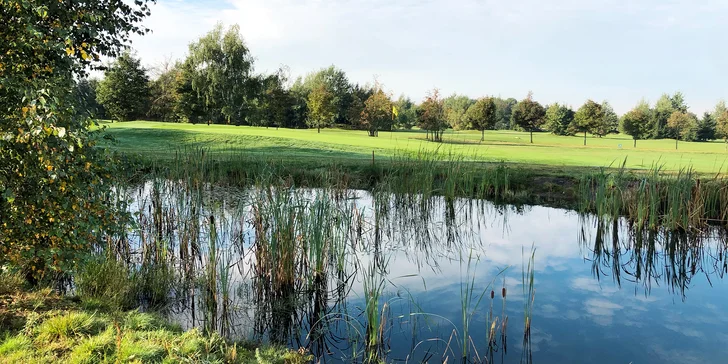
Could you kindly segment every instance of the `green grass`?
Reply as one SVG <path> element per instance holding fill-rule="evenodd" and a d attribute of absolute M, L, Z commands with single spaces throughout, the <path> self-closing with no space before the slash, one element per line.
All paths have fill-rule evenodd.
<path fill-rule="evenodd" d="M 462 155 L 469 160 L 490 161 L 504 161 L 535 166 L 568 167 L 582 166 L 601 167 L 620 164 L 627 157 L 626 167 L 632 169 L 647 169 L 656 164 L 662 165 L 664 171 L 675 171 L 688 166 L 701 173 L 716 173 L 728 169 L 728 151 L 723 141 L 703 142 L 680 142 L 676 152 L 674 140 L 641 140 L 637 142 L 637 148 L 633 148 L 631 139 L 625 135 L 611 135 L 603 138 L 589 137 L 584 148 L 582 136 L 557 136 L 546 133 L 535 133 L 533 145 L 529 143 L 528 133 L 511 131 L 486 131 L 484 142 L 479 143 L 479 131 L 446 131 L 443 143 L 426 142 L 424 132 L 416 130 L 410 131 L 380 132 L 379 137 L 370 137 L 363 131 L 323 129 L 320 134 L 315 130 L 298 130 L 226 125 L 184 124 L 137 121 L 120 123 L 105 123 L 108 131 L 117 141 L 103 143 L 116 151 L 138 153 L 155 158 L 172 158 L 177 150 L 193 147 L 204 147 L 213 152 L 227 153 L 244 151 L 252 155 L 259 155 L 282 160 L 302 159 L 371 160 L 373 151 L 376 158 L 384 158 L 409 152 L 438 150 Z"/>
<path fill-rule="evenodd" d="M 0 363 L 161 363 L 305 363 L 312 359 L 303 351 L 298 352 L 279 347 L 269 347 L 257 348 L 249 343 L 237 343 L 228 341 L 216 334 L 206 335 L 197 328 L 184 332 L 177 326 L 167 324 L 161 317 L 150 313 L 88 310 L 83 303 L 69 297 L 58 296 L 49 289 L 34 291 L 17 291 L 10 295 L 0 296 L 0 350 Z M 14 322 L 8 326 L 2 322 Z"/>

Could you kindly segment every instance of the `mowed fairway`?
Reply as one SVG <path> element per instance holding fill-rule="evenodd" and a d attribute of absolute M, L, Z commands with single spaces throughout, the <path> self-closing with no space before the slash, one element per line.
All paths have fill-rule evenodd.
<path fill-rule="evenodd" d="M 602 138 L 587 136 L 587 147 L 583 146 L 583 136 L 564 137 L 543 133 L 534 133 L 534 144 L 529 144 L 529 133 L 509 131 L 486 131 L 484 142 L 480 143 L 480 133 L 476 131 L 447 131 L 444 136 L 445 143 L 436 143 L 425 140 L 425 133 L 417 130 L 413 131 L 379 132 L 379 137 L 368 137 L 365 131 L 323 129 L 319 135 L 315 129 L 301 130 L 240 126 L 169 123 L 137 121 L 118 123 L 106 123 L 108 133 L 115 137 L 115 142 L 106 142 L 106 146 L 119 151 L 137 153 L 160 158 L 171 157 L 177 151 L 192 147 L 203 147 L 215 152 L 243 152 L 271 157 L 280 160 L 306 158 L 326 158 L 371 159 L 373 151 L 378 158 L 425 150 L 457 154 L 469 160 L 484 161 L 502 161 L 535 165 L 603 167 L 620 165 L 626 159 L 627 168 L 646 169 L 659 164 L 663 169 L 675 171 L 690 166 L 697 172 L 716 173 L 728 170 L 728 154 L 725 143 L 721 141 L 705 142 L 679 142 L 679 149 L 675 150 L 675 140 L 640 140 L 634 149 L 632 139 L 625 135 L 612 135 Z"/>

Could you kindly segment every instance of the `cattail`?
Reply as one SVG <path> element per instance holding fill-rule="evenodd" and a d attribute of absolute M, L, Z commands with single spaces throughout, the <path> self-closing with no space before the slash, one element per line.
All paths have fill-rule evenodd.
<path fill-rule="evenodd" d="M 494 292 L 492 289 L 491 294 L 491 299 L 495 298 L 494 297 Z"/>
<path fill-rule="evenodd" d="M 506 289 L 504 286 L 502 289 L 502 297 L 505 298 L 506 296 Z"/>

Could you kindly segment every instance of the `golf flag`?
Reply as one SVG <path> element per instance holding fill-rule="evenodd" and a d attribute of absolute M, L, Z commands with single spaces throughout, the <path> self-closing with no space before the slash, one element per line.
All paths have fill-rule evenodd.
<path fill-rule="evenodd" d="M 396 106 L 393 105 L 392 108 L 392 113 L 394 117 L 398 117 L 398 111 L 396 107 Z"/>

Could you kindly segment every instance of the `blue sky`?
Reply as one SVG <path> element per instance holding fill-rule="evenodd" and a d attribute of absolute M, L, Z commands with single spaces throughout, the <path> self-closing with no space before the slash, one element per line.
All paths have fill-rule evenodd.
<path fill-rule="evenodd" d="M 496 95 L 521 99 L 531 90 L 541 103 L 562 102 L 578 108 L 586 99 L 609 100 L 619 114 L 627 111 L 643 97 L 652 103 L 664 92 L 682 91 L 694 113 L 711 110 L 717 101 L 727 97 L 728 51 L 725 41 L 728 30 L 728 0 L 550 0 L 462 0 L 440 1 L 429 0 L 369 1 L 339 0 L 238 0 L 218 1 L 158 0 L 145 24 L 153 33 L 134 40 L 133 46 L 149 68 L 167 59 L 184 57 L 189 43 L 211 29 L 216 22 L 239 25 L 256 61 L 256 71 L 270 72 L 286 64 L 294 77 L 333 64 L 346 71 L 352 82 L 372 82 L 375 76 L 395 96 L 403 93 L 418 101 L 434 86 L 447 95 L 457 92 L 473 97 Z"/>

